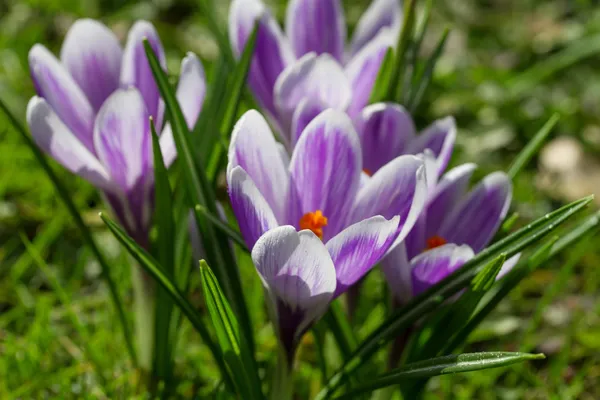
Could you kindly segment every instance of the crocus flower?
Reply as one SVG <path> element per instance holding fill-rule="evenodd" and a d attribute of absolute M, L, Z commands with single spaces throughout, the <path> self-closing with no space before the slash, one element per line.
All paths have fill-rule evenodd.
<path fill-rule="evenodd" d="M 384 272 L 398 302 L 402 303 L 438 282 L 459 268 L 490 242 L 506 215 L 511 201 L 512 189 L 509 177 L 500 172 L 493 173 L 484 178 L 480 183 L 467 193 L 470 178 L 475 168 L 474 164 L 463 164 L 443 174 L 450 159 L 456 135 L 455 121 L 450 117 L 436 121 L 419 135 L 415 135 L 415 127 L 409 114 L 398 104 L 382 104 L 370 105 L 364 109 L 356 123 L 361 141 L 364 165 L 367 170 L 376 172 L 391 159 L 401 154 L 411 154 L 426 151 L 432 155 L 426 162 L 428 169 L 429 192 L 426 206 L 404 242 L 391 251 L 381 263 Z M 519 258 L 514 257 L 505 264 L 501 273 L 505 273 Z M 439 175 L 442 179 L 436 183 Z"/>
<path fill-rule="evenodd" d="M 165 70 L 166 62 L 163 48 L 154 26 L 144 21 L 137 21 L 129 32 L 124 50 L 115 35 L 102 23 L 87 18 L 75 22 L 67 34 L 58 59 L 42 45 L 36 44 L 29 52 L 30 70 L 37 94 L 30 100 L 27 110 L 27 121 L 34 139 L 41 148 L 66 168 L 84 178 L 101 190 L 120 221 L 131 235 L 142 244 L 146 244 L 153 199 L 152 145 L 149 127 L 150 116 L 159 130 L 163 124 L 164 104 L 160 96 L 144 52 L 143 39 L 147 38 Z M 204 72 L 199 59 L 191 52 L 182 60 L 180 80 L 177 89 L 177 96 L 189 127 L 193 127 L 201 108 L 205 91 Z M 160 136 L 160 146 L 167 166 L 171 164 L 176 154 L 171 128 L 167 123 Z"/>
<path fill-rule="evenodd" d="M 276 142 L 266 120 L 256 111 L 248 111 L 236 125 L 232 137 L 228 157 L 227 178 L 231 203 L 243 236 L 252 252 L 253 259 L 271 301 L 274 318 L 283 343 L 290 350 L 308 326 L 323 313 L 329 302 L 366 274 L 377 261 L 406 237 L 422 210 L 427 188 L 423 161 L 412 155 L 398 157 L 384 166 L 366 182 L 361 183 L 362 155 L 359 138 L 349 117 L 341 111 L 329 109 L 320 114 L 307 125 L 290 159 Z"/>
<path fill-rule="evenodd" d="M 374 0 L 359 21 L 348 50 L 346 46 L 346 27 L 343 9 L 339 0 L 293 0 L 288 4 L 285 35 L 265 5 L 259 0 L 233 0 L 229 16 L 230 38 L 234 52 L 238 57 L 242 52 L 256 20 L 260 22 L 252 64 L 249 73 L 249 83 L 260 105 L 277 124 L 282 138 L 290 148 L 296 142 L 292 135 L 301 133 L 304 127 L 294 130 L 291 126 L 293 119 L 311 119 L 327 108 L 347 109 L 351 115 L 360 111 L 367 103 L 380 66 L 387 49 L 396 43 L 401 24 L 401 12 L 399 0 Z M 293 114 L 304 100 L 302 116 Z"/>

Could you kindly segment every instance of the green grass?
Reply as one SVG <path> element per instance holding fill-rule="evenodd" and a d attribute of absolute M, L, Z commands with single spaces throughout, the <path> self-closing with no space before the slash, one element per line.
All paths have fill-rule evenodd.
<path fill-rule="evenodd" d="M 455 114 L 459 127 L 458 147 L 452 163 L 478 162 L 477 178 L 495 169 L 507 169 L 523 146 L 555 112 L 561 118 L 550 137 L 569 135 L 580 141 L 591 158 L 600 156 L 600 140 L 592 134 L 600 129 L 600 53 L 589 50 L 600 41 L 600 9 L 586 0 L 468 1 L 456 2 L 437 0 L 432 15 L 434 29 L 424 43 L 432 48 L 446 24 L 452 28 L 447 48 L 434 75 L 432 85 L 415 117 L 419 127 L 444 114 Z M 4 117 L 0 116 L 0 365 L 0 398 L 143 398 L 139 378 L 131 365 L 108 293 L 100 278 L 100 269 L 57 196 L 50 182 Z M 515 351 L 544 352 L 548 359 L 501 369 L 431 379 L 427 398 L 528 399 L 600 399 L 600 309 L 599 238 L 591 238 L 541 267 L 520 285 L 472 336 L 465 351 Z M 149 3 L 111 1 L 7 0 L 0 5 L 0 96 L 21 119 L 33 90 L 27 71 L 27 51 L 38 41 L 57 51 L 68 27 L 75 18 L 86 16 L 102 19 L 123 36 L 130 22 L 140 17 L 154 21 L 166 46 L 170 71 L 177 71 L 179 60 L 187 49 L 200 54 L 210 77 L 218 48 L 193 0 Z M 96 215 L 103 209 L 94 189 L 54 164 L 108 258 L 117 287 L 131 311 L 130 273 L 127 256 Z M 185 321 L 177 348 L 175 372 L 179 396 L 207 395 L 219 372 L 191 326 Z M 557 194 L 542 192 L 535 185 L 538 170 L 535 158 L 516 179 L 512 211 L 519 213 L 518 227 L 568 201 Z M 240 254 L 244 288 L 255 330 L 258 363 L 265 363 L 277 345 L 265 311 L 260 284 L 246 255 Z M 368 275 L 356 319 L 358 337 L 366 337 L 385 316 L 383 280 L 379 272 Z M 316 343 L 308 334 L 299 352 L 298 399 L 316 395 L 321 384 Z M 200 273 L 193 273 L 191 303 L 206 315 L 200 289 Z M 350 23 L 356 20 L 366 2 L 344 1 Z M 325 337 L 325 352 L 337 352 L 330 337 Z M 94 362 L 102 368 L 106 383 L 94 373 Z M 284 8 L 277 2 L 277 16 L 283 17 Z M 63 290 L 55 290 L 54 276 Z M 223 18 L 227 8 L 218 10 Z"/>

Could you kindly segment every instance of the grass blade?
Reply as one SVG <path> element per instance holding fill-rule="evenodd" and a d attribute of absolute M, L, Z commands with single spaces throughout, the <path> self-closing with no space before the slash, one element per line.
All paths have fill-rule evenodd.
<path fill-rule="evenodd" d="M 243 250 L 248 253 L 251 253 L 240 233 L 219 218 L 213 215 L 204 207 L 200 205 L 196 205 L 195 212 L 200 214 L 212 223 L 215 227 L 226 235 Z"/>
<path fill-rule="evenodd" d="M 427 378 L 440 375 L 460 373 L 502 367 L 526 361 L 543 359 L 546 357 L 542 354 L 533 354 L 513 352 L 483 352 L 481 353 L 468 353 L 457 355 L 444 356 L 410 364 L 404 367 L 394 370 L 357 387 L 351 391 L 341 396 L 336 397 L 337 400 L 354 398 L 357 394 L 368 393 L 378 389 L 397 384 L 403 380 L 410 379 Z"/>
<path fill-rule="evenodd" d="M 392 101 L 401 102 L 403 97 L 403 80 L 408 50 L 413 38 L 415 21 L 416 5 L 417 0 L 407 0 L 404 4 L 404 16 L 401 33 L 399 38 L 392 70 L 390 83 L 387 94 L 386 99 Z"/>
<path fill-rule="evenodd" d="M 259 399 L 263 398 L 256 366 L 246 339 L 240 330 L 237 320 L 220 288 L 216 278 L 204 260 L 200 260 L 200 269 L 203 291 L 209 313 L 215 329 L 225 362 L 229 369 L 234 384 L 240 397 L 251 399 Z"/>
<path fill-rule="evenodd" d="M 361 343 L 353 355 L 331 378 L 316 398 L 318 400 L 327 398 L 351 375 L 360 367 L 377 351 L 423 316 L 437 307 L 446 299 L 464 288 L 477 272 L 480 267 L 501 253 L 505 253 L 507 258 L 521 251 L 531 244 L 541 239 L 576 214 L 584 209 L 592 200 L 594 196 L 589 196 L 565 206 L 539 219 L 486 249 L 481 252 L 456 272 L 422 294 L 413 299 L 405 306 L 395 312 Z"/>
<path fill-rule="evenodd" d="M 200 315 L 194 308 L 177 287 L 165 274 L 162 267 L 157 262 L 157 261 L 124 232 L 124 230 L 109 218 L 101 213 L 100 216 L 109 229 L 130 254 L 148 274 L 152 276 L 171 297 L 175 303 L 200 335 L 202 339 L 213 355 L 221 371 L 223 377 L 229 377 L 228 372 L 222 357 L 223 356 L 220 350 L 211 338 Z"/>
<path fill-rule="evenodd" d="M 559 114 L 554 114 L 521 151 L 517 156 L 509 168 L 507 173 L 510 178 L 514 180 L 515 178 L 539 150 L 546 139 L 559 120 Z"/>
<path fill-rule="evenodd" d="M 81 233 L 84 240 L 96 258 L 101 268 L 102 276 L 108 287 L 111 299 L 114 306 L 117 311 L 118 320 L 122 328 L 128 352 L 133 365 L 137 367 L 137 357 L 133 343 L 133 339 L 128 321 L 127 320 L 123 304 L 116 285 L 110 274 L 110 268 L 104 256 L 98 247 L 89 229 L 83 220 L 69 193 L 46 159 L 46 158 L 23 126 L 11 112 L 4 102 L 0 99 L 0 107 L 24 142 L 31 151 L 38 162 L 55 187 L 58 194 Z"/>

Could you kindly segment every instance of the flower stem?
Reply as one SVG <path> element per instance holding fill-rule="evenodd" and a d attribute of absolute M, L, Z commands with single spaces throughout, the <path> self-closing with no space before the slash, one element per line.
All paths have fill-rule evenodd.
<path fill-rule="evenodd" d="M 284 345 L 280 345 L 278 359 L 275 368 L 274 378 L 271 390 L 271 400 L 291 400 L 293 393 L 293 365 L 294 351 L 292 351 L 290 355 Z"/>
<path fill-rule="evenodd" d="M 132 265 L 132 281 L 134 296 L 134 311 L 136 339 L 138 348 L 137 351 L 139 362 L 139 366 L 144 374 L 150 374 L 153 360 L 154 340 L 155 297 L 155 284 L 151 277 L 148 275 L 134 262 Z"/>

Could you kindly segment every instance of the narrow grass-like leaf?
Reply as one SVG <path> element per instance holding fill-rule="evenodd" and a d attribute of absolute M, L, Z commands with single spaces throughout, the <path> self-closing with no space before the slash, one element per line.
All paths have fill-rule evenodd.
<path fill-rule="evenodd" d="M 392 70 L 391 77 L 386 99 L 391 101 L 394 100 L 399 103 L 402 101 L 403 95 L 403 79 L 406 63 L 407 53 L 413 38 L 415 21 L 416 5 L 417 0 L 408 0 L 404 2 L 404 16 L 401 33 L 399 38 Z"/>
<path fill-rule="evenodd" d="M 409 379 L 427 378 L 440 375 L 460 373 L 482 370 L 486 369 L 502 367 L 526 361 L 543 359 L 546 357 L 542 354 L 533 354 L 513 352 L 484 352 L 480 353 L 468 353 L 457 355 L 452 355 L 435 358 L 410 364 L 392 371 L 370 380 L 366 383 L 354 388 L 349 392 L 341 396 L 336 397 L 336 399 L 349 399 L 353 398 L 359 394 L 366 393 L 392 385 L 398 384 L 402 381 Z"/>
<path fill-rule="evenodd" d="M 153 277 L 170 296 L 178 307 L 187 318 L 195 329 L 200 335 L 205 344 L 211 352 L 221 371 L 223 377 L 229 378 L 228 371 L 223 359 L 223 355 L 218 347 L 212 340 L 201 316 L 185 297 L 172 280 L 165 275 L 164 270 L 156 260 L 133 240 L 124 230 L 109 218 L 101 213 L 100 216 L 109 229 L 130 254 L 149 275 Z"/>
<path fill-rule="evenodd" d="M 172 281 L 174 277 L 175 224 L 173 213 L 172 191 L 170 186 L 168 172 L 165 166 L 160 146 L 159 139 L 152 118 L 150 122 L 152 136 L 155 186 L 155 209 L 154 218 L 158 232 L 156 244 L 159 262 L 164 268 L 165 273 Z M 156 293 L 156 310 L 154 324 L 154 355 L 153 366 L 154 376 L 165 381 L 166 390 L 167 394 L 171 388 L 170 379 L 173 371 L 172 362 L 172 352 L 175 341 L 170 340 L 170 326 L 173 314 L 173 303 L 170 297 L 163 288 L 158 287 Z"/>
<path fill-rule="evenodd" d="M 377 103 L 386 100 L 387 92 L 390 86 L 390 82 L 393 70 L 394 56 L 394 50 L 390 47 L 386 52 L 384 57 L 375 82 L 370 96 L 369 104 Z"/>
<path fill-rule="evenodd" d="M 504 252 L 508 258 L 521 251 L 528 246 L 540 240 L 570 218 L 585 208 L 592 200 L 594 196 L 589 196 L 565 206 L 537 220 L 479 253 L 476 257 L 465 264 L 462 268 L 422 294 L 411 300 L 408 304 L 396 311 L 362 342 L 352 356 L 329 380 L 316 399 L 323 399 L 328 397 L 350 376 L 381 348 L 391 341 L 416 321 L 437 307 L 446 299 L 464 288 L 483 265 Z"/>
<path fill-rule="evenodd" d="M 149 42 L 145 39 L 144 46 L 148 60 L 160 92 L 165 104 L 166 113 L 171 124 L 178 155 L 181 162 L 189 206 L 192 210 L 198 203 L 215 215 L 217 214 L 216 201 L 214 193 L 201 164 L 195 159 L 190 142 L 189 133 L 184 117 L 173 90 Z M 225 235 L 215 230 L 211 223 L 202 218 L 196 218 L 197 224 L 207 257 L 215 269 L 215 273 L 240 321 L 241 326 L 253 348 L 254 343 L 252 327 L 242 289 L 239 273 L 235 259 L 229 248 L 229 243 Z M 198 217 L 198 213 L 193 214 Z"/>
<path fill-rule="evenodd" d="M 25 246 L 27 252 L 46 277 L 52 289 L 56 294 L 59 300 L 65 308 L 68 315 L 79 337 L 80 342 L 86 354 L 87 358 L 90 362 L 98 379 L 103 387 L 106 388 L 108 382 L 104 373 L 104 368 L 100 362 L 95 350 L 89 339 L 91 336 L 86 327 L 74 310 L 70 296 L 63 288 L 59 280 L 51 270 L 28 239 L 25 234 L 21 232 L 20 234 L 21 240 Z"/>
<path fill-rule="evenodd" d="M 517 156 L 509 168 L 507 173 L 510 178 L 514 180 L 515 178 L 540 149 L 542 145 L 560 118 L 558 114 L 554 114 L 544 125 L 521 151 Z"/>
<path fill-rule="evenodd" d="M 133 365 L 137 367 L 137 357 L 133 343 L 133 339 L 130 327 L 124 309 L 122 300 L 115 283 L 110 274 L 110 268 L 107 261 L 94 240 L 91 232 L 83 220 L 77 208 L 72 199 L 71 195 L 51 167 L 46 158 L 23 126 L 11 112 L 4 102 L 0 98 L 0 107 L 24 142 L 31 151 L 33 155 L 53 184 L 58 194 L 81 233 L 84 241 L 89 247 L 100 265 L 102 276 L 108 287 L 111 300 L 117 312 L 118 319 L 122 328 L 128 352 Z"/>
<path fill-rule="evenodd" d="M 415 112 L 419 106 L 432 80 L 434 70 L 440 57 L 443 53 L 450 30 L 449 28 L 446 28 L 442 34 L 434 51 L 427 61 L 421 72 L 413 82 L 413 87 L 411 90 L 411 97 L 409 103 L 409 109 L 411 113 Z"/>
<path fill-rule="evenodd" d="M 209 313 L 227 366 L 239 396 L 245 399 L 259 399 L 263 398 L 256 366 L 246 339 L 240 331 L 237 320 L 232 312 L 228 303 L 220 288 L 216 278 L 204 260 L 200 260 L 200 269 L 203 291 Z"/>
<path fill-rule="evenodd" d="M 357 347 L 357 340 L 347 317 L 341 308 L 339 302 L 332 302 L 328 311 L 323 318 L 332 333 L 344 358 L 347 359 Z"/>
<path fill-rule="evenodd" d="M 213 215 L 204 207 L 200 205 L 196 205 L 195 212 L 200 214 L 211 222 L 215 227 L 226 235 L 243 250 L 248 253 L 250 252 L 245 242 L 240 233 L 218 217 Z"/>

